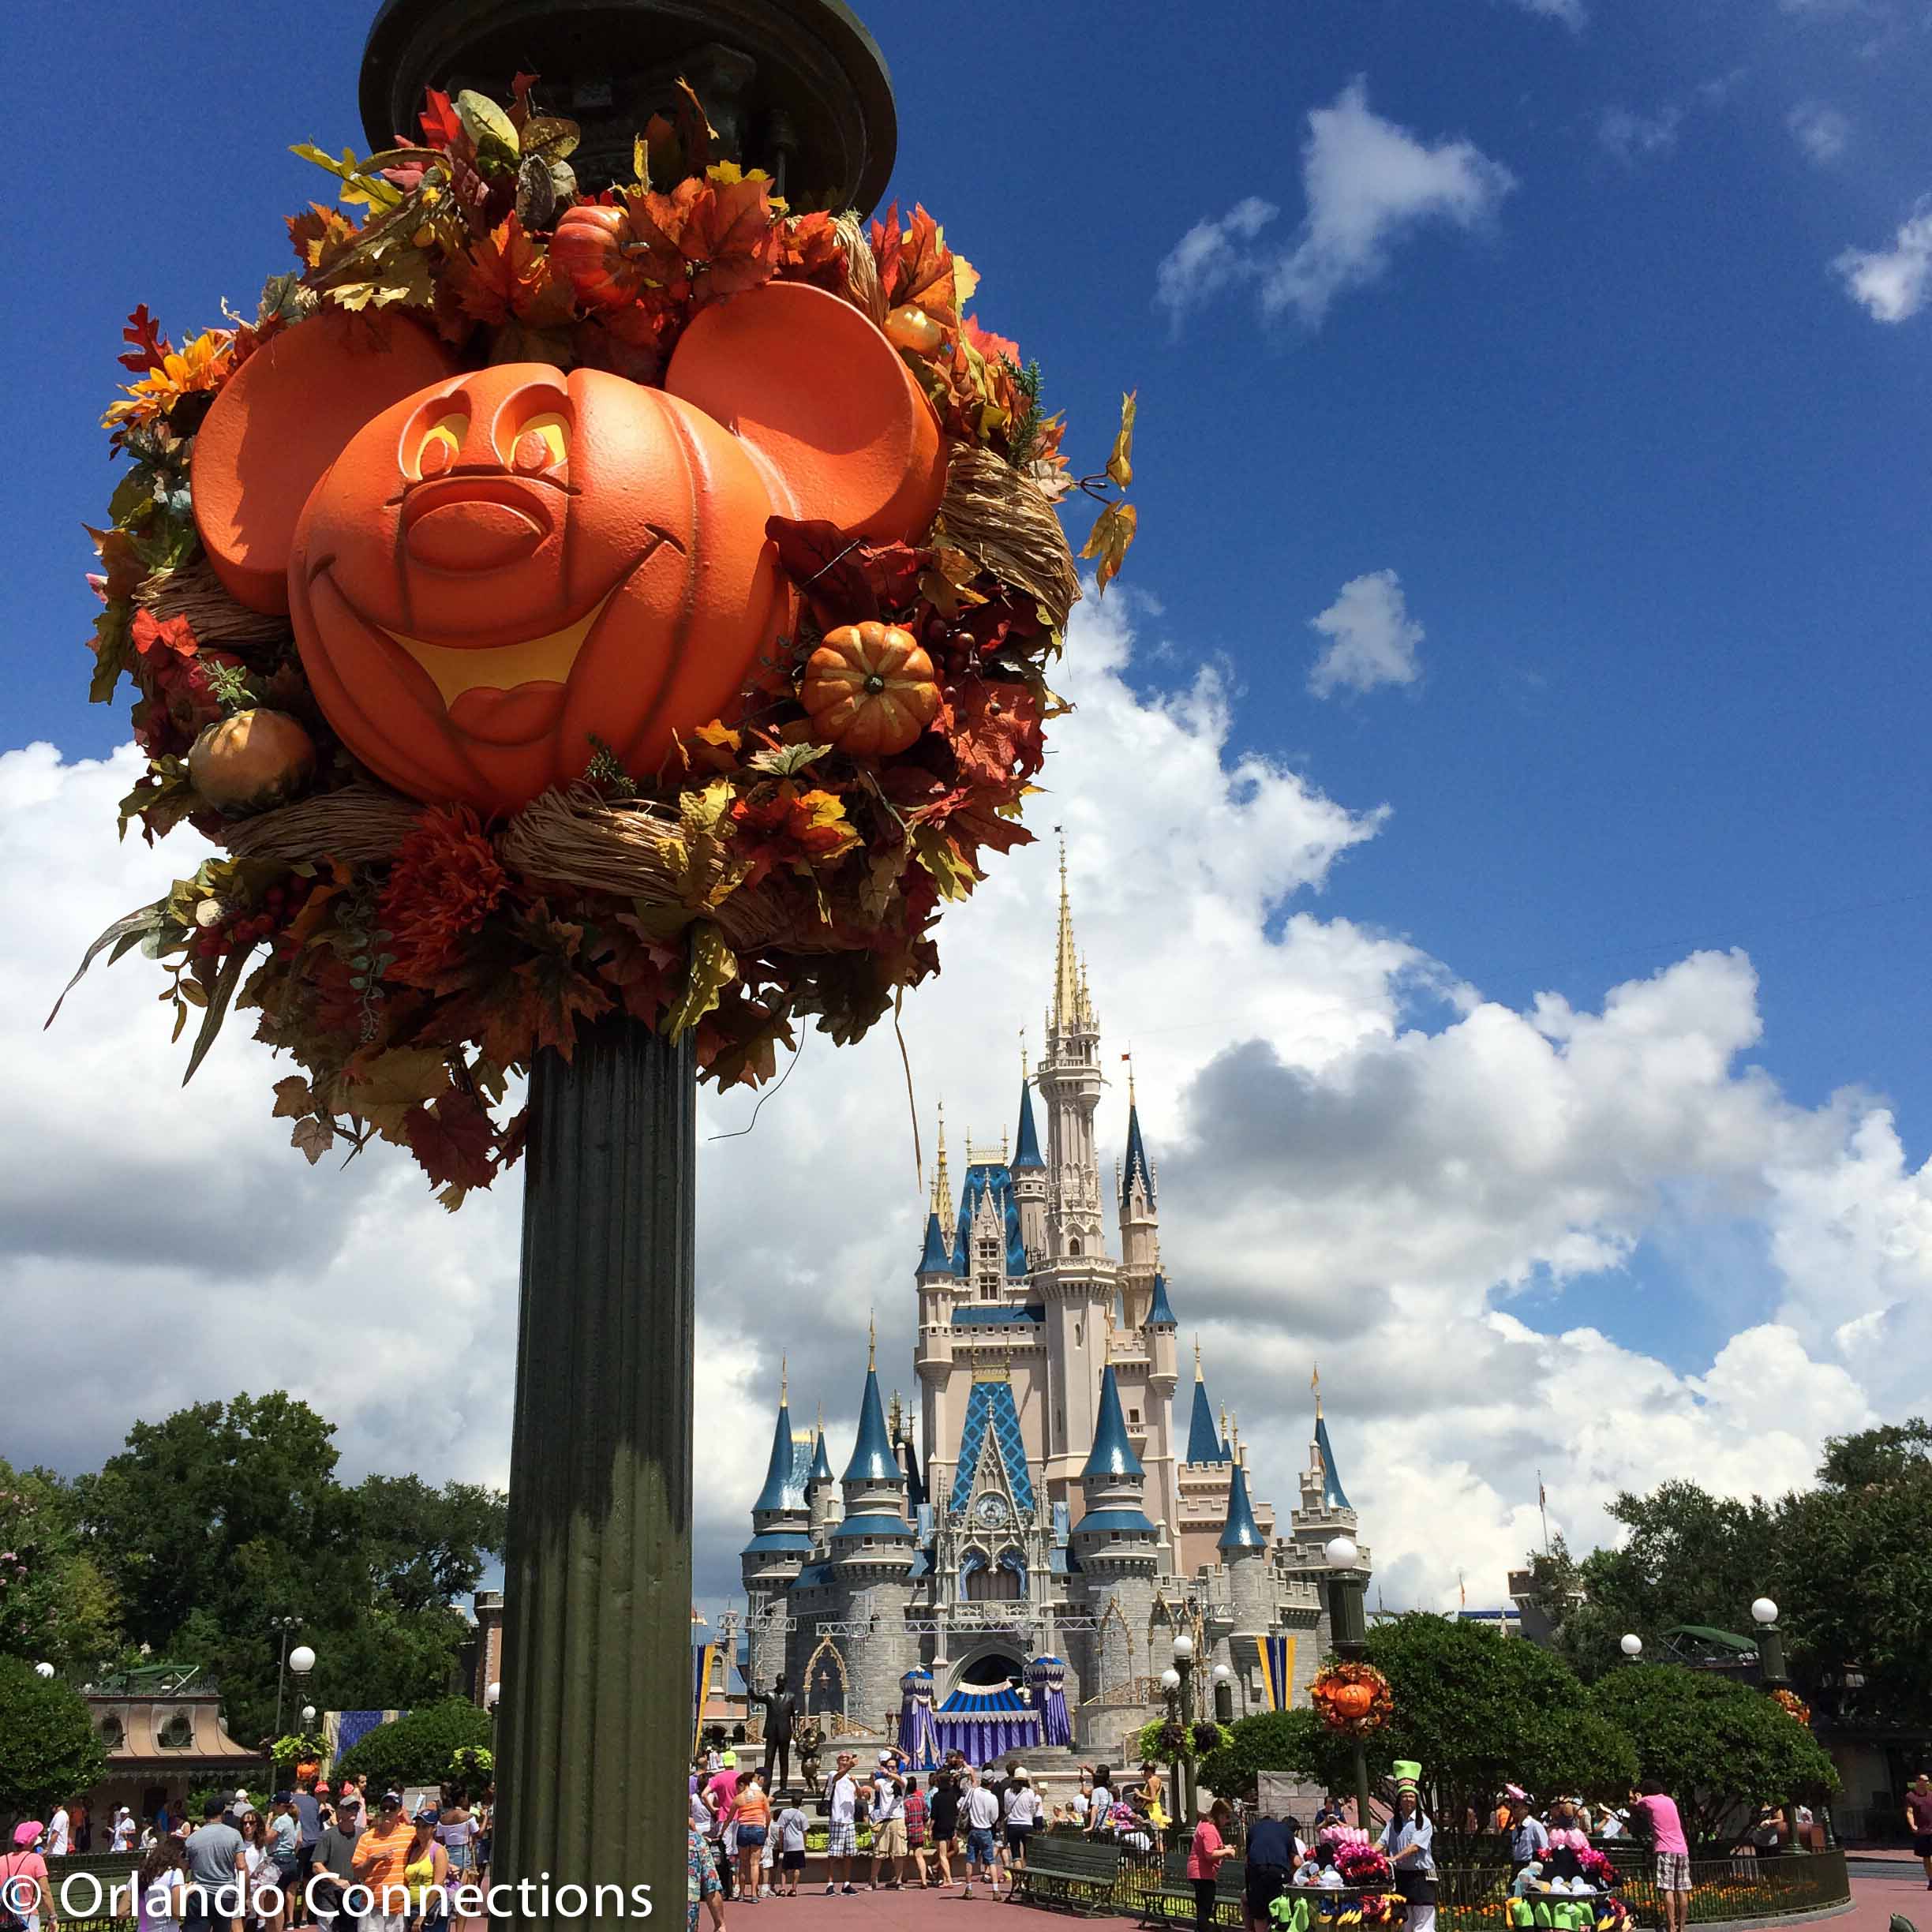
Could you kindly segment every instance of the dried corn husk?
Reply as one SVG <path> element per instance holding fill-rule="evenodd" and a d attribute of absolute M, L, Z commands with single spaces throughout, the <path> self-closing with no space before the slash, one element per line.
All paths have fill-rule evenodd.
<path fill-rule="evenodd" d="M 415 803 L 373 787 L 354 784 L 223 826 L 219 836 L 233 855 L 239 858 L 274 859 L 291 863 L 318 862 L 332 858 L 351 863 L 375 863 L 391 858 L 404 839 L 417 826 L 423 807 Z"/>

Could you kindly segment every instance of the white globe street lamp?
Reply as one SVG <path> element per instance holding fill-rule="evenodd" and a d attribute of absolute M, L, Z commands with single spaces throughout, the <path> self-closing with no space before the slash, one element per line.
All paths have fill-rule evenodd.
<path fill-rule="evenodd" d="M 55 1675 L 54 1667 L 50 1662 L 40 1661 L 34 1665 L 35 1674 L 43 1681 L 51 1679 Z"/>
<path fill-rule="evenodd" d="M 1324 1556 L 1330 1567 L 1339 1569 L 1352 1569 L 1358 1559 L 1359 1548 L 1354 1539 L 1342 1533 L 1331 1539 L 1324 1548 Z"/>
<path fill-rule="evenodd" d="M 1644 1647 L 1642 1638 L 1634 1633 L 1627 1633 L 1619 1639 L 1619 1647 L 1623 1655 L 1633 1660 L 1641 1656 Z"/>
<path fill-rule="evenodd" d="M 1218 1684 L 1228 1682 L 1233 1675 L 1230 1668 L 1225 1662 L 1215 1664 L 1211 1674 L 1215 1682 Z"/>
<path fill-rule="evenodd" d="M 1776 1623 L 1779 1612 L 1778 1604 L 1768 1597 L 1761 1597 L 1752 1602 L 1751 1611 L 1754 1620 L 1762 1626 L 1769 1626 Z"/>
<path fill-rule="evenodd" d="M 1174 1637 L 1172 1646 L 1172 1654 L 1177 1661 L 1184 1661 L 1192 1657 L 1194 1646 L 1191 1636 L 1184 1631 Z"/>
<path fill-rule="evenodd" d="M 1171 1694 L 1178 1690 L 1181 1681 L 1179 1672 L 1170 1665 L 1162 1672 L 1159 1681 L 1163 1690 Z"/>
<path fill-rule="evenodd" d="M 316 1661 L 315 1650 L 305 1645 L 298 1646 L 290 1652 L 288 1659 L 289 1669 L 298 1677 L 305 1677 L 312 1671 Z"/>
<path fill-rule="evenodd" d="M 317 1713 L 316 1707 L 312 1705 L 305 1705 L 302 1709 L 301 1720 L 305 1728 L 313 1726 L 316 1720 Z"/>
<path fill-rule="evenodd" d="M 501 1692 L 500 1683 L 492 1681 L 486 1688 L 485 1698 L 485 1708 L 493 1712 L 500 1702 Z"/>

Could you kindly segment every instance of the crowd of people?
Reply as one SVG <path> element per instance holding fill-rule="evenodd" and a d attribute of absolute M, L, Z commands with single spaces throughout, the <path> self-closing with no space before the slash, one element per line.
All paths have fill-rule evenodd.
<path fill-rule="evenodd" d="M 335 1791 L 313 1776 L 258 1807 L 244 1789 L 208 1798 L 198 1821 L 164 1803 L 139 1831 L 127 1807 L 116 1811 L 110 1848 L 139 1853 L 133 1914 L 138 1932 L 286 1932 L 312 1923 L 324 1932 L 437 1932 L 451 1890 L 487 1881 L 492 1795 L 474 1803 L 461 1787 L 444 1787 L 438 1800 L 406 1814 L 402 1794 L 392 1789 L 371 1799 L 366 1776 L 345 1779 Z M 9 1889 L 1 1905 L 27 1932 L 60 1932 L 58 1906 L 45 1859 L 84 1848 L 73 1841 L 73 1806 L 59 1806 L 48 1822 L 24 1821 L 15 1829 L 12 1852 L 0 1859 L 0 1887 Z"/>

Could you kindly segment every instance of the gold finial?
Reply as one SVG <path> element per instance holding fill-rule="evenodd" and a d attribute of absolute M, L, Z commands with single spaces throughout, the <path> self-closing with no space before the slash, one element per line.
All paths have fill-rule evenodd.
<path fill-rule="evenodd" d="M 1009 1129 L 1003 1125 L 1001 1148 L 1002 1165 L 1007 1165 L 1009 1156 Z"/>
<path fill-rule="evenodd" d="M 822 1397 L 817 1404 L 817 1434 L 822 1440 L 824 1432 Z"/>
<path fill-rule="evenodd" d="M 876 1325 L 875 1312 L 869 1312 L 868 1331 L 868 1372 L 876 1368 Z"/>
<path fill-rule="evenodd" d="M 781 1408 L 788 1406 L 788 1357 L 781 1352 Z"/>
<path fill-rule="evenodd" d="M 1028 1080 L 1030 1073 L 1026 1029 L 1022 1028 L 1020 1033 L 1022 1065 L 1023 1087 Z"/>
<path fill-rule="evenodd" d="M 1129 1064 L 1130 1112 L 1136 1105 L 1135 1073 L 1131 1047 L 1125 1056 Z"/>
<path fill-rule="evenodd" d="M 1228 1410 L 1224 1402 L 1221 1406 L 1219 1413 L 1220 1433 L 1224 1442 L 1230 1440 Z"/>
<path fill-rule="evenodd" d="M 1318 1362 L 1312 1367 L 1311 1387 L 1314 1395 L 1316 1420 L 1321 1420 L 1323 1413 Z"/>
<path fill-rule="evenodd" d="M 1195 1378 L 1197 1383 L 1204 1380 L 1200 1343 L 1198 1334 L 1194 1339 L 1194 1351 Z"/>

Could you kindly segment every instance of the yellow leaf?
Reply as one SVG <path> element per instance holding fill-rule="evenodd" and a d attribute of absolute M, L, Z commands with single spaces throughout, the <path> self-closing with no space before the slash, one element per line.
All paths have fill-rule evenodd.
<path fill-rule="evenodd" d="M 345 1109 L 373 1117 L 373 1109 L 396 1106 L 406 1108 L 429 1102 L 448 1090 L 451 1084 L 444 1053 L 436 1048 L 397 1047 L 376 1055 L 360 1073 L 348 1080 L 349 1095 Z"/>
<path fill-rule="evenodd" d="M 1118 502 L 1108 504 L 1099 515 L 1080 556 L 1084 559 L 1097 559 L 1096 578 L 1097 590 L 1103 594 L 1109 582 L 1117 575 L 1136 534 L 1136 511 L 1132 504 Z"/>
<path fill-rule="evenodd" d="M 299 1118 L 309 1112 L 314 1105 L 308 1081 L 297 1075 L 277 1082 L 273 1090 L 276 1096 L 276 1103 L 271 1118 L 293 1117 Z"/>
<path fill-rule="evenodd" d="M 912 836 L 915 858 L 933 879 L 942 898 L 960 900 L 968 897 L 978 879 L 972 867 L 962 857 L 957 845 L 942 830 L 927 822 L 913 827 Z"/>
<path fill-rule="evenodd" d="M 666 1037 L 674 1043 L 705 1015 L 717 1007 L 722 990 L 736 975 L 737 964 L 718 927 L 707 922 L 694 927 L 691 938 L 689 972 L 684 991 L 666 1013 Z"/>
<path fill-rule="evenodd" d="M 723 724 L 720 721 L 714 720 L 694 729 L 691 736 L 712 747 L 736 752 L 741 748 L 742 736 L 739 732 Z"/>
<path fill-rule="evenodd" d="M 1123 395 L 1121 427 L 1106 467 L 1106 473 L 1118 486 L 1125 490 L 1133 481 L 1132 447 L 1136 410 L 1137 391 Z"/>
<path fill-rule="evenodd" d="M 955 254 L 953 257 L 953 270 L 957 310 L 962 313 L 975 292 L 980 279 L 979 274 L 964 257 Z"/>

